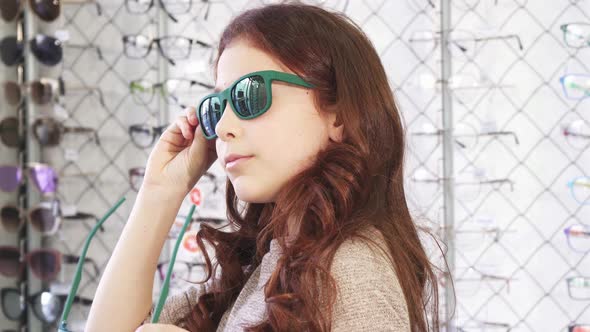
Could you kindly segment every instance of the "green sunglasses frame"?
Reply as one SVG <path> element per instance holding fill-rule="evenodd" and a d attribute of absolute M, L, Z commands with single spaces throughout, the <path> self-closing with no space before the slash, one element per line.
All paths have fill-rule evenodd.
<path fill-rule="evenodd" d="M 265 113 L 270 107 L 272 103 L 272 81 L 280 81 L 308 88 L 315 88 L 312 84 L 306 82 L 300 77 L 296 75 L 288 73 L 271 70 L 253 72 L 240 77 L 226 89 L 217 93 L 213 93 L 206 96 L 200 101 L 196 111 L 199 122 L 201 124 L 203 123 L 200 110 L 203 103 L 210 98 L 215 97 L 219 99 L 222 106 L 222 115 L 226 107 L 228 100 L 234 113 L 241 119 L 246 120 L 255 118 Z M 244 79 L 254 76 L 261 76 L 265 83 L 267 101 L 263 110 L 254 115 L 247 116 L 243 116 L 238 113 L 231 97 L 231 92 L 236 86 L 240 82 Z M 208 141 L 217 137 L 216 133 L 208 137 L 203 126 L 201 125 L 202 133 Z"/>

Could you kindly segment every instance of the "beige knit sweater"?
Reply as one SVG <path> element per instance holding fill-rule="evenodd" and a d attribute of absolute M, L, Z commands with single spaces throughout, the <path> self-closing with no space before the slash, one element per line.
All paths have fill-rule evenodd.
<path fill-rule="evenodd" d="M 389 261 L 380 250 L 360 239 L 349 239 L 339 247 L 334 257 L 331 273 L 337 284 L 338 293 L 332 315 L 332 331 L 346 332 L 357 331 L 410 331 L 407 306 L 395 272 Z M 272 239 L 268 253 L 264 255 L 261 263 L 248 280 L 234 303 L 224 314 L 216 331 L 243 331 L 243 327 L 257 322 L 265 317 L 264 286 L 272 273 L 282 250 L 276 239 Z M 183 293 L 168 298 L 161 313 L 159 323 L 184 327 L 181 321 L 196 303 L 199 295 L 206 291 L 208 286 L 200 285 L 196 287 L 191 287 Z M 369 236 L 385 248 L 384 240 L 380 232 L 373 227 L 367 230 Z M 151 311 L 144 323 L 151 321 Z"/>

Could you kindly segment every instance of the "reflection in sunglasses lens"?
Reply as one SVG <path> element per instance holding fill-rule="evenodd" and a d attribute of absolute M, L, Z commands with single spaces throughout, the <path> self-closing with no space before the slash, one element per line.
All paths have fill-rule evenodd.
<path fill-rule="evenodd" d="M 48 36 L 39 34 L 30 41 L 31 51 L 37 58 L 40 62 L 48 66 L 54 66 L 62 60 L 63 56 L 63 50 L 60 41 L 53 37 Z"/>

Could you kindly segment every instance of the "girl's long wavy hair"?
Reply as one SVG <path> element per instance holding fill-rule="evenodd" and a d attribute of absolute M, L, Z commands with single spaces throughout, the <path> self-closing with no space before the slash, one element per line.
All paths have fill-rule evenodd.
<path fill-rule="evenodd" d="M 405 197 L 403 181 L 403 167 L 405 142 L 403 125 L 384 68 L 371 42 L 358 26 L 344 15 L 313 6 L 296 3 L 282 3 L 248 10 L 235 17 L 223 32 L 214 66 L 216 72 L 219 56 L 232 41 L 242 38 L 274 58 L 316 87 L 312 92 L 316 104 L 321 112 L 336 112 L 338 124 L 344 124 L 343 142 L 333 142 L 317 155 L 314 164 L 290 180 L 272 203 L 247 203 L 239 210 L 240 203 L 228 179 L 226 197 L 228 221 L 238 230 L 228 233 L 203 224 L 196 240 L 205 257 L 209 280 L 220 266 L 221 272 L 184 320 L 190 331 L 214 331 L 222 318 L 268 250 L 272 239 L 277 237 L 284 252 L 265 288 L 267 318 L 246 331 L 330 331 L 331 315 L 336 296 L 335 283 L 329 273 L 334 254 L 343 241 L 354 236 L 365 238 L 360 232 L 371 224 L 383 234 L 407 304 L 412 331 L 438 330 L 438 295 L 435 268 L 429 260 L 419 237 L 418 228 L 411 218 Z M 299 226 L 299 233 L 286 244 L 287 223 Z M 215 249 L 216 263 L 212 263 L 206 251 L 205 241 Z"/>

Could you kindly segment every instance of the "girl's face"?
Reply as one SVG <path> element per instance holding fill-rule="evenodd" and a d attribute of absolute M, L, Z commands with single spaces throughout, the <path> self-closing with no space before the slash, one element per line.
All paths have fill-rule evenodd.
<path fill-rule="evenodd" d="M 313 102 L 312 90 L 287 83 L 274 81 L 272 85 L 272 104 L 269 110 L 260 116 L 249 120 L 243 120 L 237 117 L 228 102 L 221 118 L 216 127 L 216 149 L 220 162 L 232 184 L 239 199 L 249 203 L 262 203 L 273 202 L 277 194 L 288 180 L 312 164 L 315 157 L 330 141 L 341 141 L 342 126 L 334 127 L 335 114 L 321 115 Z M 224 90 L 241 76 L 255 71 L 266 70 L 275 70 L 290 73 L 294 73 L 262 51 L 249 45 L 246 41 L 235 40 L 223 52 L 218 61 L 216 89 Z M 224 159 L 230 154 L 238 154 L 252 157 L 240 161 L 228 169 Z"/>

